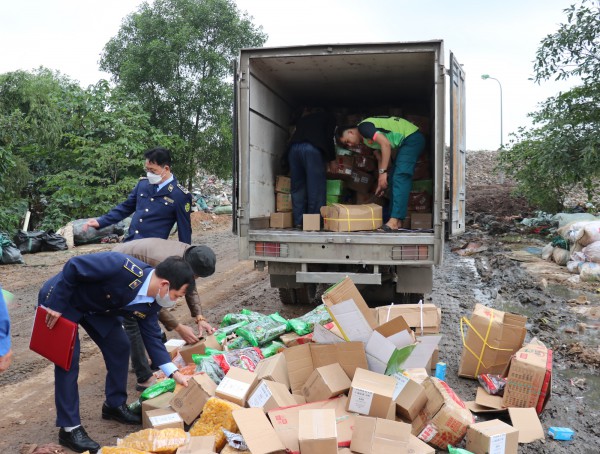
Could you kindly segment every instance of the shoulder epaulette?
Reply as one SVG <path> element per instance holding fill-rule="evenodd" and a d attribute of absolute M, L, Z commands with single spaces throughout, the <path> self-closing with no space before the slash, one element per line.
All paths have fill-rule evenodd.
<path fill-rule="evenodd" d="M 179 183 L 177 183 L 178 188 L 185 194 L 189 194 L 189 191 L 183 186 Z"/>

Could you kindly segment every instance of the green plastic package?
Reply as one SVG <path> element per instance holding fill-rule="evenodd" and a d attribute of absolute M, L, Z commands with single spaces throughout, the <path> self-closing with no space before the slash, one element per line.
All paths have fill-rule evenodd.
<path fill-rule="evenodd" d="M 284 344 L 278 341 L 272 341 L 272 342 L 265 346 L 261 348 L 261 351 L 264 357 L 266 358 L 274 355 L 279 351 L 286 348 Z"/>
<path fill-rule="evenodd" d="M 237 335 L 247 340 L 251 345 L 256 347 L 261 346 L 278 337 L 285 333 L 287 325 L 285 323 L 281 323 L 268 317 L 264 317 L 263 319 L 252 322 L 245 326 L 236 330 Z"/>
<path fill-rule="evenodd" d="M 140 399 L 138 397 L 138 399 L 128 405 L 129 410 L 134 413 L 137 414 L 141 414 L 142 412 L 142 407 Z"/>
<path fill-rule="evenodd" d="M 204 372 L 218 385 L 224 377 L 225 375 L 219 365 L 214 359 L 213 355 L 224 353 L 220 351 L 208 348 L 206 350 L 210 350 L 210 353 L 201 355 L 197 354 L 192 354 L 192 359 L 196 366 L 196 372 Z"/>
<path fill-rule="evenodd" d="M 294 319 L 290 319 L 289 321 L 292 330 L 301 336 L 313 332 L 314 328 L 314 324 L 319 324 L 323 325 L 332 321 L 331 317 L 324 304 L 321 304 L 309 312 L 302 316 Z"/>
<path fill-rule="evenodd" d="M 241 309 L 240 313 L 229 313 L 224 316 L 220 325 L 221 328 L 236 324 L 242 322 L 250 322 L 261 319 L 267 317 L 266 315 L 256 312 L 245 309 Z"/>
<path fill-rule="evenodd" d="M 276 312 L 274 313 L 269 315 L 270 318 L 280 323 L 282 323 L 286 325 L 286 332 L 291 331 L 292 329 L 290 322 L 279 314 L 280 313 Z"/>
<path fill-rule="evenodd" d="M 448 452 L 451 454 L 474 454 L 472 452 L 462 448 L 455 448 L 450 445 L 448 445 Z"/>
<path fill-rule="evenodd" d="M 149 387 L 141 393 L 140 397 L 140 401 L 143 401 L 154 398 L 166 392 L 171 392 L 175 391 L 176 383 L 174 379 L 165 379 Z"/>
<path fill-rule="evenodd" d="M 415 345 L 409 345 L 400 349 L 396 349 L 392 354 L 386 368 L 385 375 L 392 375 L 396 373 L 402 373 L 403 370 L 401 366 L 406 360 L 415 348 Z"/>
<path fill-rule="evenodd" d="M 232 340 L 227 343 L 227 349 L 229 350 L 233 350 L 240 349 L 253 346 L 244 338 L 242 337 L 236 337 L 236 338 Z"/>

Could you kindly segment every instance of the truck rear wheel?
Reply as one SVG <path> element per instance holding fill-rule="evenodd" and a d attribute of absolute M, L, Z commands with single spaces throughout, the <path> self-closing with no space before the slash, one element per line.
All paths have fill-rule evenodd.
<path fill-rule="evenodd" d="M 299 288 L 279 288 L 279 296 L 282 304 L 287 305 L 313 305 L 316 293 L 316 284 L 305 284 Z"/>

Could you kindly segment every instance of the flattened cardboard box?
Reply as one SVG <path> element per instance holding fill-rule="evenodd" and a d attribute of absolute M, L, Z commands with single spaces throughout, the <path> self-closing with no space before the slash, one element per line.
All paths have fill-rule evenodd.
<path fill-rule="evenodd" d="M 215 391 L 216 396 L 237 404 L 243 407 L 251 391 L 253 390 L 257 383 L 257 377 L 255 373 L 247 370 L 235 367 L 231 367 L 221 382 L 217 387 Z"/>
<path fill-rule="evenodd" d="M 461 320 L 461 327 L 465 339 L 458 373 L 460 377 L 474 378 L 483 373 L 498 374 L 503 373 L 511 357 L 523 344 L 525 338 L 527 317 L 508 313 L 486 307 L 477 303 L 469 321 L 464 316 Z"/>
<path fill-rule="evenodd" d="M 338 363 L 334 363 L 329 365 L 316 368 L 303 386 L 302 393 L 307 402 L 312 402 L 324 400 L 346 393 L 350 389 L 351 382 L 347 375 Z"/>
<path fill-rule="evenodd" d="M 200 414 L 206 403 L 210 397 L 214 397 L 217 386 L 211 378 L 205 374 L 199 374 L 192 377 L 188 382 L 188 386 L 184 388 L 172 397 L 170 401 L 171 407 L 179 413 L 187 425 L 191 424 Z"/>
<path fill-rule="evenodd" d="M 315 368 L 335 363 L 339 363 L 350 379 L 353 377 L 357 367 L 368 369 L 367 361 L 363 342 L 344 342 L 339 344 L 322 345 L 313 343 L 295 346 L 284 350 L 291 390 L 293 394 L 302 394 L 302 387 L 312 373 Z"/>
<path fill-rule="evenodd" d="M 215 449 L 215 436 L 192 436 L 187 444 L 178 448 L 175 454 L 209 454 L 214 453 Z"/>
<path fill-rule="evenodd" d="M 408 453 L 408 448 L 411 426 L 405 423 L 378 418 L 374 418 L 357 415 L 350 447 L 351 451 L 363 454 L 386 454 L 390 453 L 399 454 L 403 454 Z"/>
<path fill-rule="evenodd" d="M 340 397 L 319 402 L 309 403 L 281 409 L 272 410 L 267 413 L 277 433 L 287 449 L 293 454 L 299 454 L 299 448 L 298 433 L 300 421 L 299 411 L 309 409 L 331 409 L 335 410 L 338 441 L 338 447 L 349 447 L 352 436 L 352 428 L 355 422 L 355 415 L 346 411 L 348 399 L 345 395 Z"/>
<path fill-rule="evenodd" d="M 376 204 L 354 205 L 348 205 L 335 203 L 330 206 L 321 207 L 320 211 L 324 221 L 324 230 L 341 232 L 362 231 L 374 231 L 382 225 L 382 207 Z"/>
<path fill-rule="evenodd" d="M 423 305 L 415 304 L 406 304 L 387 306 L 382 306 L 377 308 L 377 320 L 380 325 L 398 317 L 402 316 L 409 327 L 413 329 L 417 335 L 421 335 L 421 327 L 424 334 L 439 334 L 441 325 L 441 309 L 433 304 L 428 303 Z"/>
<path fill-rule="evenodd" d="M 247 408 L 233 411 L 233 417 L 250 451 L 254 454 L 285 454 L 285 447 L 279 438 L 264 412 L 259 408 Z"/>
<path fill-rule="evenodd" d="M 265 413 L 272 409 L 294 405 L 296 405 L 296 401 L 287 387 L 283 384 L 268 380 L 261 380 L 257 387 L 253 390 L 248 399 L 248 406 L 252 408 L 261 408 Z"/>
<path fill-rule="evenodd" d="M 302 454 L 337 454 L 338 448 L 337 432 L 335 410 L 331 409 L 308 409 L 299 411 L 299 426 L 298 435 L 300 450 Z"/>
<path fill-rule="evenodd" d="M 174 394 L 173 392 L 167 392 L 152 399 L 149 399 L 142 402 L 142 429 L 150 428 L 150 422 L 147 415 L 148 411 L 157 409 L 161 409 L 170 408 L 170 401 Z"/>
<path fill-rule="evenodd" d="M 507 407 L 517 407 L 521 408 L 534 407 L 539 415 L 550 398 L 551 390 L 552 366 L 552 350 L 547 348 L 534 338 L 530 343 L 521 348 L 511 360 L 508 368 L 507 379 L 502 404 Z"/>
<path fill-rule="evenodd" d="M 476 454 L 500 453 L 505 454 L 518 454 L 518 435 L 519 431 L 511 426 L 497 419 L 495 419 L 469 425 L 467 432 L 467 438 L 466 449 Z"/>
<path fill-rule="evenodd" d="M 392 406 L 393 397 L 396 384 L 395 378 L 360 368 L 356 370 L 349 393 L 347 411 L 363 415 L 384 418 L 390 417 L 390 409 L 392 409 L 392 420 L 395 413 L 395 406 Z"/>
<path fill-rule="evenodd" d="M 409 438 L 408 446 L 407 450 L 408 454 L 436 454 L 435 449 L 425 443 L 416 437 L 415 435 L 411 434 Z"/>
<path fill-rule="evenodd" d="M 283 353 L 279 353 L 270 357 L 260 360 L 256 367 L 255 372 L 258 380 L 267 379 L 283 384 L 290 390 L 290 383 L 287 370 L 287 364 L 285 356 Z"/>
<path fill-rule="evenodd" d="M 174 410 L 170 408 L 162 408 L 162 409 L 149 410 L 146 414 L 148 418 L 149 424 L 149 428 L 160 429 L 173 428 L 177 428 L 184 429 L 184 422 L 180 415 Z"/>

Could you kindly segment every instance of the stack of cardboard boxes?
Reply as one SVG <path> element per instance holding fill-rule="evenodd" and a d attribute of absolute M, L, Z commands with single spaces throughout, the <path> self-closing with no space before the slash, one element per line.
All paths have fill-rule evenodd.
<path fill-rule="evenodd" d="M 276 212 L 271 214 L 270 221 L 270 228 L 290 228 L 293 226 L 291 192 L 291 178 L 280 175 L 276 177 L 275 191 L 276 201 Z"/>

